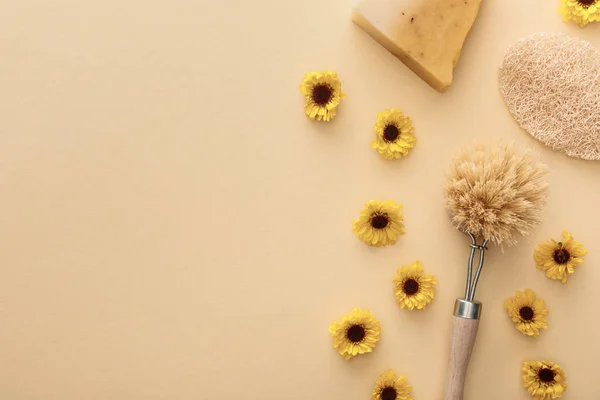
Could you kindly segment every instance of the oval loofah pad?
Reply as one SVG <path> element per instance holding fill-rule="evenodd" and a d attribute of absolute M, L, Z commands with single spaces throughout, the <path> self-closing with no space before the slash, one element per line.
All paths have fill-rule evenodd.
<path fill-rule="evenodd" d="M 600 160 L 600 50 L 585 41 L 563 34 L 537 33 L 520 40 L 507 51 L 499 71 L 499 80 L 500 90 L 511 113 L 523 129 L 546 145 L 569 156 L 590 160 Z"/>

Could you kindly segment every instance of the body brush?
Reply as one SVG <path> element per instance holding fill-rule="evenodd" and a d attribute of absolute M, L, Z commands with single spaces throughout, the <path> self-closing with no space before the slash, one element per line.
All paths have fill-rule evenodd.
<path fill-rule="evenodd" d="M 488 244 L 492 243 L 498 246 L 515 244 L 518 237 L 527 235 L 539 224 L 541 210 L 545 204 L 547 193 L 547 185 L 542 179 L 546 172 L 546 167 L 535 161 L 534 152 L 530 149 L 519 154 L 512 145 L 495 144 L 481 144 L 462 150 L 453 158 L 444 189 L 446 198 L 446 203 L 453 225 L 468 236 L 470 240 L 470 253 L 468 261 L 465 295 L 455 301 L 452 338 L 447 380 L 444 400 L 462 400 L 467 368 L 477 333 L 482 306 L 480 302 L 474 300 L 476 288 L 484 262 L 484 256 Z M 478 264 L 475 270 L 473 265 L 478 252 Z"/>

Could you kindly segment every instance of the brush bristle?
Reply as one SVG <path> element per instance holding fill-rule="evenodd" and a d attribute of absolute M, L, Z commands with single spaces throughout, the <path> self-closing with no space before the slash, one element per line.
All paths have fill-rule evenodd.
<path fill-rule="evenodd" d="M 498 245 L 506 244 L 511 245 L 516 243 L 518 235 L 527 236 L 541 222 L 541 211 L 546 202 L 547 194 L 547 184 L 542 180 L 547 170 L 546 166 L 536 161 L 534 150 L 528 149 L 521 153 L 517 152 L 513 145 L 495 144 L 478 144 L 457 153 L 453 159 L 444 189 L 447 201 L 447 207 L 454 225 L 458 229 L 489 240 Z"/>

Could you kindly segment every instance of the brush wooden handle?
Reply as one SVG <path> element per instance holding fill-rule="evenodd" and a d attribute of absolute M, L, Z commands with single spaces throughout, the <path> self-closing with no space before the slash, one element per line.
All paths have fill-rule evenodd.
<path fill-rule="evenodd" d="M 479 319 L 472 319 L 455 316 L 453 318 L 453 326 L 451 348 L 448 371 L 444 400 L 463 400 L 464 387 L 467 370 L 473 347 L 475 342 L 479 324 Z"/>

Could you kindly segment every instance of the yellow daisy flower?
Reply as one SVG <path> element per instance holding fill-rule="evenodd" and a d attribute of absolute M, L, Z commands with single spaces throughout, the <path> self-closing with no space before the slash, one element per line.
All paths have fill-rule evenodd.
<path fill-rule="evenodd" d="M 369 245 L 378 247 L 390 244 L 394 244 L 397 240 L 398 235 L 404 234 L 404 227 L 402 211 L 402 205 L 392 200 L 384 201 L 372 200 L 366 203 L 365 207 L 361 212 L 359 219 L 353 221 L 353 232 L 363 241 Z"/>
<path fill-rule="evenodd" d="M 372 393 L 371 400 L 413 400 L 413 398 L 410 394 L 412 387 L 407 384 L 407 380 L 405 376 L 398 377 L 394 371 L 390 369 L 390 370 L 382 374 L 377 381 L 374 389 Z"/>
<path fill-rule="evenodd" d="M 590 22 L 600 21 L 600 0 L 561 0 L 561 6 L 559 11 L 562 15 L 563 21 L 567 22 L 571 20 L 578 24 L 582 28 Z"/>
<path fill-rule="evenodd" d="M 563 242 L 558 242 L 553 239 L 538 246 L 534 251 L 534 258 L 536 262 L 537 268 L 546 272 L 546 276 L 555 280 L 559 280 L 563 283 L 567 282 L 569 274 L 574 274 L 576 266 L 583 262 L 583 257 L 588 253 L 582 244 L 575 240 L 569 232 L 563 230 Z"/>
<path fill-rule="evenodd" d="M 379 339 L 381 330 L 380 323 L 369 311 L 358 308 L 354 308 L 351 314 L 344 316 L 340 321 L 332 323 L 329 329 L 333 339 L 333 347 L 347 360 L 359 354 L 368 353 L 372 351 L 376 343 Z"/>
<path fill-rule="evenodd" d="M 397 109 L 392 109 L 378 113 L 378 117 L 374 128 L 376 135 L 376 139 L 372 141 L 371 146 L 385 159 L 390 160 L 399 158 L 408 155 L 410 149 L 414 147 L 416 140 L 411 119 L 403 114 L 401 110 Z"/>
<path fill-rule="evenodd" d="M 517 291 L 515 295 L 504 302 L 504 306 L 514 323 L 517 330 L 526 335 L 531 336 L 539 336 L 540 329 L 547 329 L 547 317 L 548 311 L 545 306 L 544 300 L 536 298 L 535 292 L 527 288 L 524 292 Z"/>
<path fill-rule="evenodd" d="M 336 109 L 340 103 L 341 98 L 345 97 L 341 90 L 341 82 L 336 72 L 330 71 L 319 71 L 306 73 L 303 78 L 300 88 L 301 93 L 305 96 L 305 114 L 312 119 L 328 121 L 336 116 Z"/>
<path fill-rule="evenodd" d="M 412 311 L 414 308 L 423 309 L 428 305 L 434 297 L 434 287 L 438 282 L 436 278 L 432 275 L 424 274 L 422 263 L 418 260 L 411 265 L 406 265 L 398 269 L 397 273 L 393 279 L 396 299 L 401 308 L 406 308 Z"/>
<path fill-rule="evenodd" d="M 523 383 L 525 387 L 532 396 L 534 400 L 547 400 L 560 398 L 568 386 L 565 382 L 566 376 L 564 372 L 559 365 L 549 361 L 527 361 L 523 363 L 522 374 Z"/>

